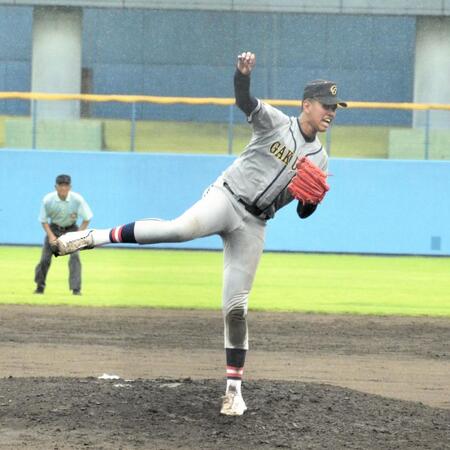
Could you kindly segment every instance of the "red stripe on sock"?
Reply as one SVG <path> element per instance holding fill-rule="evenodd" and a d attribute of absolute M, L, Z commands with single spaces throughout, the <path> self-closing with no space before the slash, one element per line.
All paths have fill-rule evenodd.
<path fill-rule="evenodd" d="M 122 242 L 122 230 L 123 226 L 119 226 L 121 227 L 117 227 L 113 228 L 111 235 L 113 243 L 114 242 Z"/>
<path fill-rule="evenodd" d="M 235 367 L 231 366 L 226 366 L 227 377 L 240 378 L 242 378 L 243 374 L 244 368 Z"/>

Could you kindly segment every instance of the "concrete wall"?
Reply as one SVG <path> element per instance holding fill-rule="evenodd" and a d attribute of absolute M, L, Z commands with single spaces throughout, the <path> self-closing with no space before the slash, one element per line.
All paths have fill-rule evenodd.
<path fill-rule="evenodd" d="M 33 11 L 32 64 L 32 91 L 37 92 L 66 93 L 81 93 L 81 61 L 82 9 L 65 7 L 35 7 Z M 36 109 L 37 117 L 47 119 L 76 119 L 80 117 L 80 101 L 67 101 L 52 102 L 41 101 L 36 103 Z"/>
<path fill-rule="evenodd" d="M 27 5 L 51 5 L 74 6 L 106 8 L 125 8 L 129 9 L 136 8 L 161 9 L 213 10 L 230 11 L 274 11 L 310 13 L 345 14 L 368 14 L 375 15 L 379 14 L 402 15 L 450 15 L 450 0 L 435 0 L 431 1 L 417 0 L 301 0 L 198 0 L 194 2 L 190 0 L 141 0 L 0 0 L 0 4 Z"/>
<path fill-rule="evenodd" d="M 331 189 L 324 202 L 313 216 L 305 220 L 298 220 L 293 203 L 279 212 L 275 219 L 268 222 L 266 249 L 288 251 L 396 254 L 450 255 L 450 212 L 447 195 L 450 191 L 450 162 L 330 159 Z M 54 188 L 55 175 L 69 172 L 73 178 L 73 189 L 83 194 L 94 211 L 92 227 L 105 228 L 148 217 L 172 218 L 181 213 L 200 197 L 203 191 L 232 161 L 232 156 L 154 155 L 128 153 L 39 151 L 0 150 L 0 191 L 2 195 L 0 210 L 0 244 L 39 244 L 43 238 L 43 232 L 37 218 L 42 197 Z M 171 246 L 182 248 L 222 248 L 218 236 Z"/>
<path fill-rule="evenodd" d="M 32 24 L 32 9 L 23 7 L 0 7 L 0 41 L 3 43 L 0 46 L 0 91 L 31 91 L 31 66 Z M 2 100 L 0 103 L 0 114 L 18 114 L 22 115 L 29 114 L 30 110 L 29 102 L 25 101 L 8 101 Z"/>
<path fill-rule="evenodd" d="M 428 103 L 443 103 L 450 104 L 450 17 L 420 17 L 417 21 L 416 48 L 414 88 L 414 101 Z M 433 111 L 429 118 L 431 128 L 438 128 L 450 130 L 450 113 L 447 111 Z M 424 111 L 415 111 L 413 119 L 414 127 L 425 127 L 427 119 Z"/>
<path fill-rule="evenodd" d="M 110 9 L 85 9 L 83 13 L 82 66 L 92 70 L 92 93 L 145 94 L 179 96 L 196 96 L 233 97 L 232 79 L 236 54 L 245 48 L 257 52 L 258 64 L 253 81 L 253 93 L 262 98 L 300 98 L 305 83 L 311 79 L 326 78 L 335 80 L 340 86 L 341 95 L 348 100 L 375 101 L 411 101 L 413 93 L 415 30 L 415 17 L 222 11 Z M 0 7 L 0 36 L 4 44 L 0 50 L 0 90 L 30 90 L 31 24 L 32 8 Z M 213 121 L 226 122 L 228 118 L 228 108 L 208 107 L 138 105 L 137 118 Z M 338 123 L 411 125 L 410 112 L 374 110 L 362 111 L 352 110 L 338 118 Z M 109 103 L 93 105 L 92 114 L 103 117 L 130 117 L 130 105 Z M 0 106 L 0 113 L 22 113 L 27 102 L 3 102 Z M 294 107 L 288 114 L 295 114 L 299 111 Z"/>

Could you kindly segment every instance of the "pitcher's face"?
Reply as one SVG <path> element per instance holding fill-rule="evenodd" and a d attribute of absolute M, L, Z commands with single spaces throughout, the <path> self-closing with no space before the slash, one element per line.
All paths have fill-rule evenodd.
<path fill-rule="evenodd" d="M 311 127 L 315 132 L 323 132 L 327 130 L 330 126 L 336 115 L 337 104 L 329 105 L 325 105 L 314 99 L 305 99 L 303 103 L 303 111 L 305 114 L 305 120 Z"/>

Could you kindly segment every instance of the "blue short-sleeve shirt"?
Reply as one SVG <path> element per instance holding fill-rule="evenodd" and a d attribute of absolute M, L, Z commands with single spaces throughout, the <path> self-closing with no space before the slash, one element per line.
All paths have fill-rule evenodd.
<path fill-rule="evenodd" d="M 84 221 L 92 220 L 93 214 L 88 204 L 80 194 L 70 191 L 69 192 L 65 200 L 60 199 L 56 191 L 54 191 L 46 195 L 43 199 L 38 220 L 42 223 L 54 223 L 62 227 L 67 227 L 76 223 L 79 217 Z"/>

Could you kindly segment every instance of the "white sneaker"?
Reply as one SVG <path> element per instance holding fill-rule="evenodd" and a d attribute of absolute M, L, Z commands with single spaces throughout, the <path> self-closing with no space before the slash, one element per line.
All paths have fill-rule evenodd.
<path fill-rule="evenodd" d="M 223 398 L 222 407 L 220 413 L 224 415 L 233 416 L 239 416 L 243 415 L 247 408 L 245 403 L 241 394 L 231 387 L 230 388 Z"/>
<path fill-rule="evenodd" d="M 61 256 L 73 253 L 79 250 L 82 250 L 94 248 L 92 230 L 84 230 L 82 231 L 70 232 L 60 236 L 52 246 L 53 253 L 57 256 Z"/>

